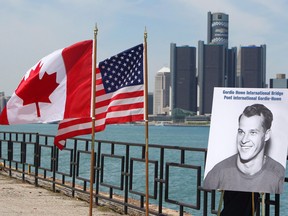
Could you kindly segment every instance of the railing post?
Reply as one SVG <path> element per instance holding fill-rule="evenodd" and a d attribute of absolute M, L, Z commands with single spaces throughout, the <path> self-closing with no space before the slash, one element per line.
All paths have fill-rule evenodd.
<path fill-rule="evenodd" d="M 203 208 L 203 216 L 207 216 L 208 210 L 207 212 L 208 208 L 208 192 L 206 191 L 204 191 L 204 195 Z"/>
<path fill-rule="evenodd" d="M 8 150 L 7 148 L 8 153 L 9 169 L 9 175 L 11 178 L 12 174 L 12 168 L 13 152 L 13 146 L 12 137 L 12 133 L 10 133 L 8 144 Z"/>
<path fill-rule="evenodd" d="M 34 148 L 34 158 L 35 174 L 35 186 L 38 186 L 38 170 L 40 161 L 39 154 L 39 150 L 40 146 L 39 141 L 39 135 L 40 134 L 36 133 L 36 140 Z"/>
<path fill-rule="evenodd" d="M 97 195 L 99 194 L 99 189 L 100 179 L 101 165 L 102 167 L 101 160 L 101 142 L 98 142 L 97 160 L 96 178 L 96 186 L 95 201 L 96 205 L 100 204 L 98 203 L 98 199 L 99 200 Z"/>
<path fill-rule="evenodd" d="M 72 150 L 73 152 L 72 167 L 72 189 L 73 187 L 72 193 L 72 197 L 76 196 L 75 195 L 75 191 L 74 188 L 75 190 L 76 180 L 76 166 L 80 165 L 77 162 L 77 139 L 75 139 L 74 142 L 74 149 Z"/>
<path fill-rule="evenodd" d="M 279 216 L 280 214 L 280 195 L 279 194 L 275 194 L 275 216 Z"/>
<path fill-rule="evenodd" d="M 22 173 L 22 181 L 26 180 L 25 179 L 25 171 L 26 155 L 26 141 L 25 137 L 26 137 L 24 134 L 23 141 L 21 143 L 21 156 L 22 170 L 23 170 Z"/>
<path fill-rule="evenodd" d="M 124 193 L 124 213 L 127 214 L 128 214 L 128 208 L 126 204 L 128 203 L 128 199 L 129 183 L 129 156 L 130 146 L 128 145 L 126 145 L 126 152 L 125 173 L 126 173 L 125 178 L 125 184 L 124 188 L 125 186 Z"/>
<path fill-rule="evenodd" d="M 52 166 L 53 180 L 52 189 L 54 193 L 56 190 L 56 171 L 58 164 L 57 166 L 57 161 L 56 159 L 58 158 L 59 152 L 58 148 L 54 145 L 53 144 L 52 152 L 53 150 L 52 155 Z"/>
<path fill-rule="evenodd" d="M 160 173 L 159 180 L 160 178 L 159 185 L 159 203 L 158 201 L 159 209 L 159 213 L 162 213 L 163 199 L 163 185 L 164 181 L 163 183 L 164 171 L 164 148 L 161 148 L 160 153 L 160 171 L 159 175 Z"/>

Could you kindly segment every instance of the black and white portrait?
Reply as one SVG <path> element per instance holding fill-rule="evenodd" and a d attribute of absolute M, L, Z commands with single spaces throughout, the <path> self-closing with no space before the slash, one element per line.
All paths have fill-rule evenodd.
<path fill-rule="evenodd" d="M 210 129 L 208 146 L 208 150 L 203 187 L 206 189 L 216 189 L 236 191 L 259 192 L 278 194 L 282 193 L 285 174 L 288 133 L 285 131 L 288 120 L 286 112 L 288 111 L 288 94 L 287 89 L 266 89 L 214 88 L 213 104 Z"/>

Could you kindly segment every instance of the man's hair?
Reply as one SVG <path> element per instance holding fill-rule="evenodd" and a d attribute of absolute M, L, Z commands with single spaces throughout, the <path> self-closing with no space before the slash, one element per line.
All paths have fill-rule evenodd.
<path fill-rule="evenodd" d="M 262 123 L 262 127 L 263 127 L 265 131 L 271 128 L 271 126 L 273 119 L 273 115 L 271 111 L 265 106 L 262 104 L 255 104 L 248 106 L 244 109 L 243 113 L 239 116 L 238 122 L 240 122 L 240 119 L 242 116 L 243 115 L 247 117 L 255 116 L 256 115 L 260 116 L 263 115 L 264 119 L 264 120 Z"/>

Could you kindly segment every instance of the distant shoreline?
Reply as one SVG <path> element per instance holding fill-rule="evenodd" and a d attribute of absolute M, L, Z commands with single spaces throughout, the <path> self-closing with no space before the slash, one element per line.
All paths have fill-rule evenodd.
<path fill-rule="evenodd" d="M 193 121 L 186 123 L 176 123 L 161 121 L 163 122 L 148 122 L 148 125 L 151 126 L 160 126 L 158 127 L 164 126 L 168 126 L 183 127 L 200 126 L 209 127 L 210 125 L 210 121 L 195 121 L 191 122 Z M 136 122 L 132 124 L 136 125 L 143 125 L 146 123 L 142 122 Z"/>

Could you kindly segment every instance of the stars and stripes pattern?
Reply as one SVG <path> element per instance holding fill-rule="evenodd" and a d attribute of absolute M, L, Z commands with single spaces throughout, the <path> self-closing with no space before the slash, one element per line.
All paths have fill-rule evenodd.
<path fill-rule="evenodd" d="M 123 87 L 136 85 L 143 84 L 143 46 L 137 46 L 132 48 L 99 63 L 99 68 L 101 72 L 104 87 L 107 93 L 113 92 Z"/>
<path fill-rule="evenodd" d="M 143 53 L 144 45 L 140 44 L 116 55 L 99 63 L 96 73 L 95 124 L 95 132 L 103 131 L 108 124 L 112 124 L 130 122 L 139 121 L 144 119 L 144 92 L 143 69 Z M 83 118 L 79 119 L 75 118 L 76 119 L 65 119 L 59 123 L 58 131 L 56 136 L 54 142 L 60 149 L 63 149 L 65 145 L 65 140 L 72 137 L 82 135 L 91 134 L 92 130 L 92 123 L 91 118 Z"/>

